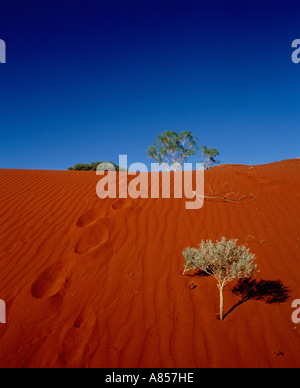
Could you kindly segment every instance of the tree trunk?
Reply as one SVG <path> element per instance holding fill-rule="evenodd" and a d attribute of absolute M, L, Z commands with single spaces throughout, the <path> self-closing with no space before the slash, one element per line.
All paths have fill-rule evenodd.
<path fill-rule="evenodd" d="M 221 286 L 219 287 L 220 293 L 220 314 L 219 314 L 221 322 L 223 320 L 223 316 L 224 312 L 223 313 L 224 308 L 223 305 L 224 307 L 223 292 L 223 287 Z"/>

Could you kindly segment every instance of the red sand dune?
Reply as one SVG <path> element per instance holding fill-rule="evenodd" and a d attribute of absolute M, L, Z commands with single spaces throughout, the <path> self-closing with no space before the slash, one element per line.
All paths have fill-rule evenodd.
<path fill-rule="evenodd" d="M 93 172 L 67 172 L 0 170 L 0 278 L 0 298 L 7 302 L 7 325 L 0 325 L 0 367 L 300 367 L 300 327 L 291 322 L 292 300 L 300 298 L 300 243 L 299 239 L 300 177 L 300 160 L 290 160 L 274 164 L 251 167 L 245 166 L 219 166 L 206 173 L 206 194 L 221 188 L 220 195 L 230 191 L 251 195 L 236 203 L 219 200 L 207 200 L 201 210 L 185 210 L 185 199 L 99 200 L 95 191 L 99 178 Z M 235 308 L 222 323 L 217 319 L 218 305 L 218 291 L 214 278 L 181 276 L 184 264 L 182 252 L 186 246 L 196 246 L 203 239 L 219 239 L 223 236 L 237 238 L 242 244 L 247 240 L 250 248 L 257 256 L 258 273 L 257 280 L 280 280 L 291 292 L 288 302 L 268 304 L 261 300 L 249 300 Z M 240 300 L 231 291 L 234 283 L 225 290 L 225 313 Z M 189 287 L 192 280 L 197 287 L 193 290 Z"/>

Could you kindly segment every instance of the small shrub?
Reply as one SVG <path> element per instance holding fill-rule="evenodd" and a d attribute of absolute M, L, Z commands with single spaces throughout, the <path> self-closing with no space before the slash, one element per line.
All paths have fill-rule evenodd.
<path fill-rule="evenodd" d="M 245 245 L 241 246 L 237 245 L 238 240 L 227 240 L 224 236 L 221 240 L 214 243 L 211 240 L 207 241 L 202 241 L 198 249 L 192 248 L 187 248 L 182 252 L 186 262 L 185 268 L 183 274 L 184 274 L 188 271 L 202 271 L 209 275 L 213 276 L 216 280 L 220 293 L 220 320 L 223 320 L 224 314 L 224 308 L 223 291 L 225 286 L 232 281 L 236 279 L 243 279 L 252 277 L 256 269 L 256 264 L 254 264 L 255 257 Z"/>
<path fill-rule="evenodd" d="M 69 167 L 68 170 L 71 171 L 97 171 L 97 167 L 101 164 L 107 165 L 107 170 L 110 170 L 112 165 L 114 166 L 116 171 L 119 171 L 124 169 L 120 169 L 120 167 L 114 163 L 110 161 L 111 162 L 93 162 L 89 164 L 87 163 L 76 164 L 74 167 Z"/>

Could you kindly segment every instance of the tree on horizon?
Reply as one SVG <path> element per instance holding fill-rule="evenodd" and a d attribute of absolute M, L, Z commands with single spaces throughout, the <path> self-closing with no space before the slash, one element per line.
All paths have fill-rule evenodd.
<path fill-rule="evenodd" d="M 200 148 L 202 153 L 200 154 L 202 161 L 206 170 L 207 170 L 220 162 L 215 158 L 220 155 L 217 149 L 211 147 L 209 148 L 203 145 L 199 148 L 199 139 L 196 138 L 191 131 L 185 131 L 178 133 L 174 131 L 166 131 L 157 136 L 157 140 L 148 147 L 147 153 L 149 158 L 155 159 L 157 163 L 162 164 L 175 166 L 176 171 L 176 165 L 180 166 L 187 161 L 188 158 L 198 154 Z"/>
<path fill-rule="evenodd" d="M 181 165 L 190 157 L 196 154 L 199 148 L 197 144 L 199 140 L 193 135 L 191 131 L 185 131 L 178 133 L 174 131 L 166 131 L 159 135 L 155 143 L 150 145 L 147 151 L 148 157 L 156 160 L 160 164 L 165 163 L 171 165 Z"/>
<path fill-rule="evenodd" d="M 76 166 L 70 167 L 67 169 L 70 171 L 97 171 L 98 166 L 101 164 L 107 165 L 107 169 L 108 171 L 111 167 L 111 165 L 113 165 L 116 171 L 120 171 L 120 167 L 111 161 L 107 162 L 93 162 L 89 164 L 90 163 L 81 163 L 74 165 Z"/>

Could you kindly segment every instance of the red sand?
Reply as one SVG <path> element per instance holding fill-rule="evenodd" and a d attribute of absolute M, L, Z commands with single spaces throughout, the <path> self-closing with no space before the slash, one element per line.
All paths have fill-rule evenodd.
<path fill-rule="evenodd" d="M 299 239 L 300 177 L 300 160 L 291 160 L 262 166 L 219 166 L 206 173 L 206 192 L 209 184 L 214 191 L 226 182 L 223 193 L 230 191 L 253 194 L 257 199 L 247 198 L 238 203 L 210 200 L 199 210 L 185 210 L 185 199 L 115 200 L 100 200 L 94 191 L 99 178 L 92 172 L 64 172 L 0 170 L 0 275 L 0 298 L 7 302 L 7 325 L 0 325 L 0 367 L 300 367 L 300 327 L 291 322 L 292 300 L 300 298 L 300 243 Z M 268 304 L 263 301 L 250 300 L 237 307 L 222 323 L 217 319 L 218 305 L 218 291 L 215 280 L 209 277 L 193 278 L 181 275 L 184 264 L 182 252 L 186 246 L 196 246 L 203 239 L 218 239 L 222 237 L 237 238 L 243 243 L 247 240 L 252 251 L 257 254 L 258 280 L 279 280 L 290 289 L 290 298 L 286 303 Z M 227 287 L 225 294 L 225 313 L 240 299 L 231 293 L 234 283 Z M 197 286 L 193 291 L 189 286 L 192 279 Z"/>

